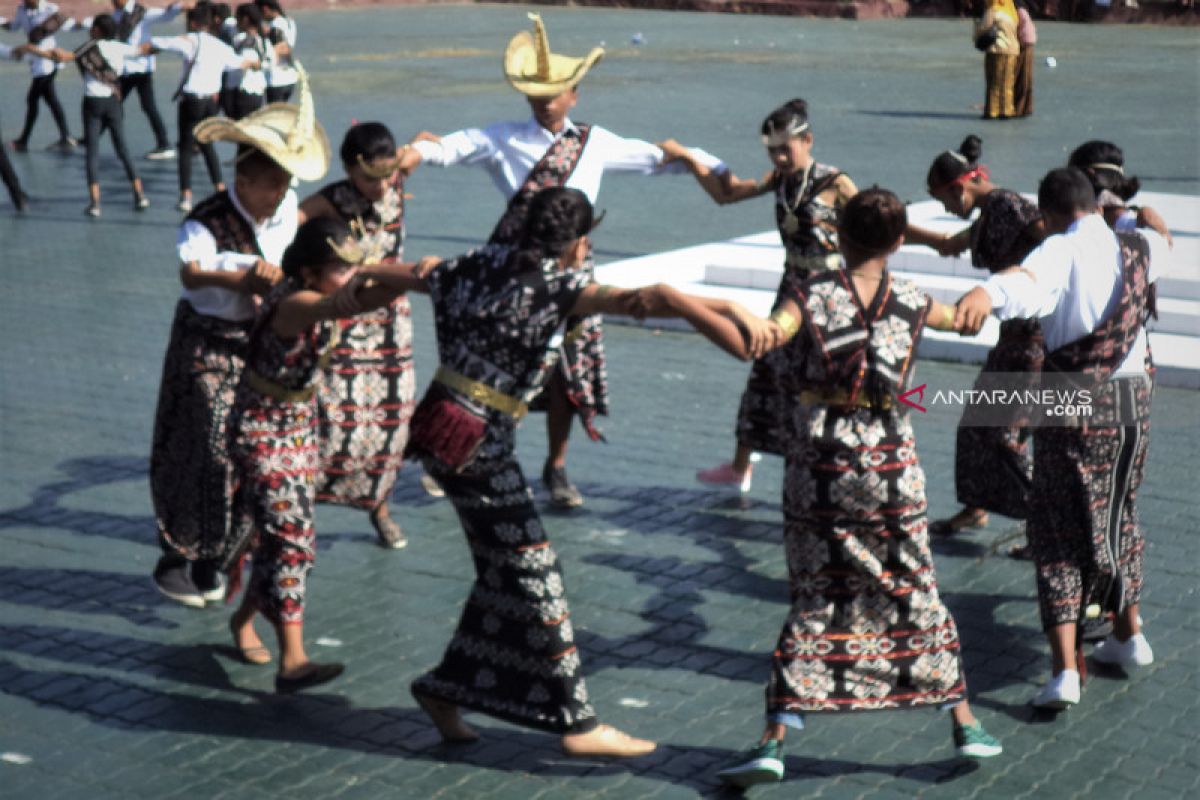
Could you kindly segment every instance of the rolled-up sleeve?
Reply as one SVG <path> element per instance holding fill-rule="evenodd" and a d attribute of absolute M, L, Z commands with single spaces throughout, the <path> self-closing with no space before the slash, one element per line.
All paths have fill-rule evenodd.
<path fill-rule="evenodd" d="M 218 254 L 216 242 L 210 231 L 200 223 L 194 220 L 188 220 L 180 227 L 177 237 L 177 251 L 180 262 L 185 263 L 196 262 L 202 271 L 216 271 L 218 264 Z"/>
<path fill-rule="evenodd" d="M 1073 260 L 1073 252 L 1068 242 L 1060 237 L 1051 237 L 1029 255 L 1021 265 L 1021 271 L 991 276 L 983 285 L 992 301 L 994 315 L 1003 320 L 1042 317 L 1052 314 L 1067 289 Z"/>
<path fill-rule="evenodd" d="M 494 142 L 485 130 L 472 128 L 454 132 L 441 137 L 440 141 L 418 141 L 412 145 L 421 156 L 424 163 L 443 167 L 461 164 L 471 164 L 480 162 L 492 156 L 496 150 Z"/>

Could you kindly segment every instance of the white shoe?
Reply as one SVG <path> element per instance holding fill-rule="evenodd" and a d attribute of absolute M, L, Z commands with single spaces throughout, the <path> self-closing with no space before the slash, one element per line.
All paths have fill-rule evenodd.
<path fill-rule="evenodd" d="M 1078 703 L 1080 699 L 1080 674 L 1074 670 L 1064 670 L 1049 681 L 1032 699 L 1031 703 L 1035 708 L 1061 710 Z"/>
<path fill-rule="evenodd" d="M 1093 658 L 1101 664 L 1118 665 L 1124 668 L 1151 665 L 1154 660 L 1153 652 L 1146 638 L 1142 633 L 1137 633 L 1124 642 L 1118 641 L 1114 635 L 1110 635 L 1103 641 L 1096 645 L 1093 651 Z"/>

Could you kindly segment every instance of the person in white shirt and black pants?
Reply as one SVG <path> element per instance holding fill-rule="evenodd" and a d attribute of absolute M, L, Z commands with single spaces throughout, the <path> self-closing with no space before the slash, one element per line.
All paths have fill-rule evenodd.
<path fill-rule="evenodd" d="M 150 124 L 155 138 L 155 148 L 145 155 L 153 160 L 163 160 L 175 157 L 175 151 L 170 145 L 167 131 L 157 106 L 154 93 L 153 78 L 156 65 L 154 56 L 138 56 L 126 59 L 124 70 L 120 77 L 120 94 L 121 102 L 136 92 L 143 112 Z M 137 48 L 151 40 L 149 25 L 171 22 L 183 9 L 182 3 L 176 2 L 165 8 L 148 8 L 132 0 L 111 0 L 114 11 L 112 16 L 117 26 L 117 39 Z"/>
<path fill-rule="evenodd" d="M 285 14 L 278 0 L 254 0 L 269 28 L 269 41 L 274 51 L 274 57 L 267 73 L 267 83 L 266 98 L 268 103 L 289 101 L 297 82 L 297 73 L 293 63 L 293 53 L 296 43 L 297 31 L 295 22 Z"/>
<path fill-rule="evenodd" d="M 19 212 L 23 212 L 28 206 L 28 198 L 21 186 L 18 178 L 1 143 L 0 145 L 0 178 L 4 183 L 9 193 L 15 209 Z M 0 59 L 10 60 L 18 60 L 24 56 L 24 47 L 10 48 L 4 45 L 0 45 Z"/>
<path fill-rule="evenodd" d="M 66 150 L 73 148 L 79 143 L 70 135 L 65 115 L 56 94 L 54 80 L 61 65 L 48 58 L 34 57 L 29 59 L 32 81 L 26 99 L 26 119 L 20 135 L 12 143 L 13 148 L 19 152 L 27 150 L 29 139 L 38 116 L 40 100 L 44 100 L 49 108 L 59 131 L 59 140 L 50 146 Z M 5 23 L 4 28 L 26 34 L 31 44 L 48 51 L 58 46 L 52 34 L 59 30 L 68 30 L 74 27 L 74 22 L 61 16 L 57 5 L 39 0 L 24 0 L 11 20 Z"/>
<path fill-rule="evenodd" d="M 85 132 L 86 170 L 90 201 L 84 212 L 93 217 L 100 217 L 100 189 L 97 166 L 100 138 L 105 130 L 109 131 L 114 147 L 133 189 L 135 210 L 141 211 L 149 206 L 141 181 L 132 163 L 125 143 L 119 81 L 126 59 L 137 56 L 138 49 L 123 42 L 115 41 L 117 26 L 111 15 L 101 14 L 93 19 L 89 41 L 72 53 L 58 48 L 52 51 L 30 50 L 36 55 L 52 57 L 56 62 L 75 61 L 82 74 L 84 85 L 82 116 Z"/>
<path fill-rule="evenodd" d="M 177 37 L 152 37 L 149 43 L 142 46 L 142 52 L 149 54 L 167 50 L 179 53 L 184 57 L 185 63 L 181 84 L 175 96 L 178 101 L 178 164 L 180 197 L 178 209 L 189 212 L 192 206 L 191 171 L 191 156 L 198 145 L 192 130 L 198 122 L 221 113 L 218 98 L 224 71 L 257 68 L 259 64 L 257 57 L 243 60 L 232 48 L 209 33 L 212 16 L 208 9 L 194 8 L 187 12 L 188 34 Z M 199 148 L 205 160 L 210 178 L 217 192 L 224 190 L 220 164 L 212 144 L 200 144 Z"/>

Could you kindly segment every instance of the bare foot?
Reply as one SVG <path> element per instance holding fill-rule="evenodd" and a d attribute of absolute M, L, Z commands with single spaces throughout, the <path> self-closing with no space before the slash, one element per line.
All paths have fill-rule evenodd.
<path fill-rule="evenodd" d="M 609 725 L 601 724 L 589 732 L 580 734 L 568 734 L 561 737 L 562 749 L 566 755 L 576 757 L 635 757 L 645 755 L 654 751 L 657 745 L 652 741 L 635 738 Z"/>
<path fill-rule="evenodd" d="M 235 647 L 243 661 L 248 664 L 257 665 L 264 665 L 270 663 L 272 659 L 270 652 L 264 645 L 254 629 L 251 621 L 239 626 L 235 617 L 230 622 L 230 630 L 233 637 Z"/>
<path fill-rule="evenodd" d="M 421 694 L 414 689 L 410 691 L 418 704 L 435 725 L 443 739 L 449 743 L 467 743 L 477 741 L 480 737 L 480 733 L 463 721 L 458 707 L 450 703 Z"/>

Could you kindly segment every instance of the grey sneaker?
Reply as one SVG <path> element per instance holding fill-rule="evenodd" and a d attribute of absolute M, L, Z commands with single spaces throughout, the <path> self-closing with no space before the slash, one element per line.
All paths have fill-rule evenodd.
<path fill-rule="evenodd" d="M 977 720 L 974 724 L 963 726 L 955 725 L 953 729 L 953 737 L 955 746 L 959 755 L 964 757 L 977 759 L 988 758 L 1000 755 L 1003 751 L 1001 743 L 987 732 Z"/>
<path fill-rule="evenodd" d="M 756 746 L 742 755 L 736 763 L 717 773 L 718 779 L 727 784 L 743 788 L 756 785 L 781 781 L 785 770 L 782 758 L 782 741 L 770 739 L 766 742 Z"/>
<path fill-rule="evenodd" d="M 169 147 L 162 147 L 150 151 L 144 156 L 149 160 L 170 160 L 176 158 L 176 149 Z"/>
<path fill-rule="evenodd" d="M 89 204 L 85 209 L 84 213 L 89 216 L 95 218 L 99 218 L 101 215 L 101 211 L 99 205 L 95 204 Z"/>
<path fill-rule="evenodd" d="M 584 501 L 582 496 L 576 487 L 570 482 L 564 467 L 553 467 L 551 462 L 547 461 L 544 467 L 542 478 L 543 483 L 550 494 L 552 505 L 560 508 L 569 509 L 581 506 Z"/>
<path fill-rule="evenodd" d="M 150 200 L 143 194 L 135 197 L 133 207 L 137 211 L 143 211 L 150 207 Z"/>
<path fill-rule="evenodd" d="M 165 596 L 179 603 L 192 608 L 204 608 L 205 600 L 189 576 L 189 564 L 185 561 L 173 564 L 169 559 L 164 558 L 159 560 L 153 574 L 153 578 L 156 588 Z"/>

